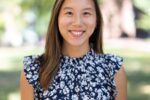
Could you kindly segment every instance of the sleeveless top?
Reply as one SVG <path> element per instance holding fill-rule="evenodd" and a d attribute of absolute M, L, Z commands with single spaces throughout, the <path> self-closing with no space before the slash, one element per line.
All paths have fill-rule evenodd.
<path fill-rule="evenodd" d="M 52 82 L 49 86 L 47 90 L 44 90 L 39 82 L 39 78 L 40 60 L 39 60 L 41 56 L 37 55 L 33 55 L 24 57 L 24 70 L 27 81 L 33 86 L 34 92 L 34 100 L 115 100 L 115 97 L 117 93 L 116 86 L 114 79 L 114 76 L 121 67 L 123 61 L 122 57 L 116 55 L 110 54 L 97 54 L 92 48 L 90 51 L 83 56 L 78 58 L 73 58 L 66 56 L 61 56 L 59 66 L 59 70 L 55 76 Z"/>

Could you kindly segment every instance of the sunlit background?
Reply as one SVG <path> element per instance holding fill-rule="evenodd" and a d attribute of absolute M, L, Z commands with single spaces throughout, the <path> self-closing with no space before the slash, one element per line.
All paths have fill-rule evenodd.
<path fill-rule="evenodd" d="M 124 63 L 127 75 L 128 81 L 128 100 L 150 100 L 150 8 L 149 3 L 150 5 L 150 0 L 99 0 L 100 6 L 103 14 L 104 24 L 104 45 L 105 53 L 111 53 L 119 55 L 124 57 Z M 20 72 L 23 66 L 22 61 L 24 56 L 29 55 L 34 55 L 38 54 L 38 55 L 43 53 L 44 46 L 45 36 L 50 18 L 52 5 L 55 0 L 0 0 L 0 100 L 20 100 L 19 88 Z"/>

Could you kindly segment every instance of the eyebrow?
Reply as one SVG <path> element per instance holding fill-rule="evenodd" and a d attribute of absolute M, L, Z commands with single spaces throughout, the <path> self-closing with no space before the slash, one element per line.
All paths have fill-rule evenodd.
<path fill-rule="evenodd" d="M 90 8 L 85 8 L 82 10 L 90 10 L 94 11 L 95 9 L 88 7 Z"/>
<path fill-rule="evenodd" d="M 86 7 L 88 8 L 84 8 L 83 10 L 89 10 L 94 11 L 94 9 L 90 7 Z M 63 10 L 67 10 L 68 9 L 73 10 L 73 8 L 69 7 L 64 7 Z"/>
<path fill-rule="evenodd" d="M 72 9 L 74 8 L 68 7 L 64 7 L 63 10 Z"/>

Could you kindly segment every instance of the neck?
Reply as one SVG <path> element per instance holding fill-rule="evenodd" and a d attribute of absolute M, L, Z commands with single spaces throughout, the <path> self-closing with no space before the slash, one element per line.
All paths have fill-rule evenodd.
<path fill-rule="evenodd" d="M 71 57 L 76 57 L 76 58 L 80 57 L 84 55 L 90 50 L 90 46 L 89 45 L 83 46 L 70 46 L 64 45 L 62 51 L 63 55 Z"/>

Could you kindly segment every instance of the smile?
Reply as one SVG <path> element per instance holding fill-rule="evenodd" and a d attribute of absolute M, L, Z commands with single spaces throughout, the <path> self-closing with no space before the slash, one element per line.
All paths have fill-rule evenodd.
<path fill-rule="evenodd" d="M 81 37 L 85 31 L 69 31 L 73 37 Z"/>

